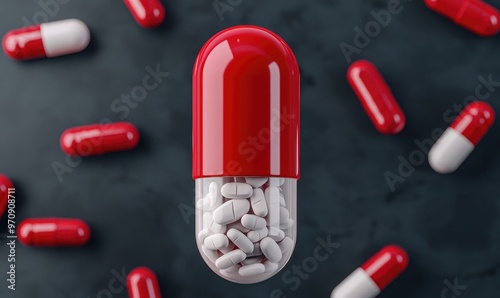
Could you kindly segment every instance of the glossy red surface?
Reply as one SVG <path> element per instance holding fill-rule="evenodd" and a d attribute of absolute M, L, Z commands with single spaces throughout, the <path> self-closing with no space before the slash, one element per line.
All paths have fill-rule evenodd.
<path fill-rule="evenodd" d="M 364 60 L 358 60 L 349 67 L 347 74 L 348 81 L 369 117 L 378 131 L 383 134 L 390 135 L 397 134 L 404 128 L 406 121 L 405 115 L 393 95 L 389 87 L 376 67 L 371 62 Z"/>
<path fill-rule="evenodd" d="M 201 50 L 194 66 L 193 79 L 193 178 L 217 176 L 266 176 L 299 178 L 300 102 L 300 76 L 297 62 L 289 46 L 278 36 L 272 32 L 263 28 L 252 26 L 237 26 L 225 30 L 217 34 L 208 41 Z"/>
<path fill-rule="evenodd" d="M 4 51 L 6 55 L 13 59 L 18 60 L 23 60 L 41 58 L 47 57 L 44 48 L 40 29 L 40 25 L 36 25 L 13 30 L 6 33 L 3 38 L 2 46 Z"/>
<path fill-rule="evenodd" d="M 127 285 L 129 296 L 131 298 L 161 298 L 161 295 L 158 281 L 155 273 L 148 268 L 144 267 L 138 267 L 129 273 L 127 277 Z"/>
<path fill-rule="evenodd" d="M 90 228 L 84 221 L 77 219 L 49 218 L 38 218 L 34 219 L 26 219 L 20 223 L 17 230 L 18 238 L 23 245 L 32 246 L 55 247 L 60 246 L 80 246 L 86 244 L 90 238 Z"/>
<path fill-rule="evenodd" d="M 127 122 L 117 122 L 115 123 L 96 124 L 71 128 L 63 132 L 60 139 L 60 146 L 65 153 L 71 156 L 86 156 L 97 155 L 117 151 L 129 150 L 137 146 L 140 139 L 139 132 L 135 126 Z"/>
<path fill-rule="evenodd" d="M 1 218 L 5 211 L 7 207 L 8 203 L 8 189 L 14 187 L 12 181 L 6 176 L 0 174 L 0 218 Z"/>
<path fill-rule="evenodd" d="M 492 107 L 488 104 L 484 102 L 479 101 L 473 102 L 466 106 L 464 109 L 454 121 L 450 127 L 458 131 L 459 132 L 475 145 L 477 145 L 493 124 L 495 119 L 495 113 Z"/>
<path fill-rule="evenodd" d="M 497 34 L 500 29 L 500 14 L 498 10 L 482 0 L 425 0 L 426 5 L 432 10 L 449 18 L 459 25 L 481 36 L 488 37 Z"/>
<path fill-rule="evenodd" d="M 165 9 L 163 5 L 160 0 L 124 0 L 124 2 L 136 21 L 139 25 L 145 28 L 152 28 L 157 27 L 162 24 L 165 18 Z"/>
<path fill-rule="evenodd" d="M 407 253 L 401 247 L 394 245 L 389 245 L 383 248 L 372 257 L 361 267 L 371 278 L 376 284 L 381 291 L 388 285 L 406 269 L 409 262 Z"/>

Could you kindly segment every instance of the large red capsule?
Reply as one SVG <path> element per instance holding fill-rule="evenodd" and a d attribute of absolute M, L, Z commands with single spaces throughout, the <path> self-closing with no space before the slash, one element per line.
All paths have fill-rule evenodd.
<path fill-rule="evenodd" d="M 144 267 L 139 267 L 131 271 L 127 277 L 127 285 L 129 296 L 131 298 L 161 298 L 161 295 L 158 280 L 154 272 L 148 268 Z"/>
<path fill-rule="evenodd" d="M 152 28 L 157 27 L 162 24 L 165 18 L 165 10 L 163 5 L 160 0 L 124 0 L 124 2 L 134 18 L 139 25 L 145 28 Z"/>
<path fill-rule="evenodd" d="M 36 219 L 26 219 L 19 224 L 17 232 L 20 242 L 28 246 L 56 247 L 59 246 L 81 246 L 87 243 L 91 234 L 89 226 L 84 221 L 77 219 L 51 218 L 38 218 Z"/>
<path fill-rule="evenodd" d="M 65 153 L 71 156 L 85 156 L 98 155 L 110 152 L 128 150 L 137 146 L 139 141 L 139 132 L 135 126 L 127 122 L 115 122 L 117 123 L 96 124 L 71 128 L 63 132 L 60 139 L 60 146 Z"/>
<path fill-rule="evenodd" d="M 0 174 L 0 217 L 2 216 L 6 209 L 8 204 L 9 197 L 8 189 L 13 188 L 13 184 L 11 180 L 6 176 Z"/>
<path fill-rule="evenodd" d="M 426 5 L 432 10 L 443 15 L 452 20 L 457 24 L 481 36 L 487 37 L 496 35 L 500 29 L 500 12 L 495 8 L 483 1 L 479 0 L 425 0 Z"/>
<path fill-rule="evenodd" d="M 366 112 L 376 128 L 381 134 L 391 135 L 399 133 L 404 128 L 406 121 L 405 115 L 393 95 L 389 87 L 376 67 L 371 62 L 364 60 L 358 60 L 349 67 L 347 74 L 348 81 L 361 103 Z"/>

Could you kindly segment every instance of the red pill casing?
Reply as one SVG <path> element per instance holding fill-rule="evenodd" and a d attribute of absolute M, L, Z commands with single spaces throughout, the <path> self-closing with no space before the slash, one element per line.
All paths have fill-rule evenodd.
<path fill-rule="evenodd" d="M 152 28 L 157 27 L 162 24 L 165 18 L 165 9 L 163 5 L 160 0 L 124 0 L 124 2 L 136 21 L 139 25 L 145 28 Z"/>
<path fill-rule="evenodd" d="M 283 177 L 299 179 L 300 101 L 300 77 L 298 65 L 293 52 L 281 37 L 266 29 L 254 26 L 236 26 L 219 32 L 207 42 L 201 50 L 196 61 L 193 72 L 193 179 L 218 176 Z"/>
<path fill-rule="evenodd" d="M 382 290 L 404 271 L 408 266 L 409 261 L 407 253 L 401 247 L 394 245 L 388 245 L 378 252 L 360 267 L 370 276 L 380 290 Z"/>
<path fill-rule="evenodd" d="M 361 103 L 366 112 L 376 128 L 381 134 L 391 135 L 399 133 L 405 127 L 406 119 L 404 113 L 395 99 L 389 87 L 376 67 L 371 62 L 364 60 L 358 60 L 349 67 L 347 74 L 348 81 Z"/>
<path fill-rule="evenodd" d="M 60 141 L 60 146 L 65 153 L 71 156 L 87 156 L 104 154 L 110 152 L 128 150 L 137 146 L 139 142 L 139 132 L 135 126 L 127 122 L 117 122 L 115 123 L 95 124 L 67 129 L 61 136 Z"/>
<path fill-rule="evenodd" d="M 481 36 L 488 37 L 497 34 L 500 29 L 500 14 L 498 10 L 492 6 L 481 0 L 425 0 L 426 5 L 432 10 L 443 15 L 452 20 L 457 24 Z"/>
<path fill-rule="evenodd" d="M 37 218 L 35 219 L 26 219 L 20 223 L 17 230 L 18 238 L 22 244 L 29 246 L 53 247 L 62 246 L 81 246 L 85 244 L 89 241 L 91 232 L 89 226 L 83 221 L 79 219 L 49 218 Z"/>
<path fill-rule="evenodd" d="M 139 267 L 131 271 L 127 277 L 127 285 L 129 296 L 131 298 L 161 298 L 161 295 L 158 281 L 156 276 L 154 272 L 148 268 L 144 267 Z"/>
<path fill-rule="evenodd" d="M 7 207 L 8 203 L 8 189 L 14 187 L 12 181 L 6 176 L 0 174 L 0 218 L 1 218 Z"/>
<path fill-rule="evenodd" d="M 495 119 L 495 113 L 492 107 L 485 102 L 477 101 L 466 106 L 464 109 L 454 121 L 450 127 L 462 134 L 466 138 L 475 146 L 476 146 L 493 124 Z"/>
<path fill-rule="evenodd" d="M 19 60 L 43 58 L 47 57 L 44 47 L 42 38 L 40 25 L 35 25 L 10 31 L 4 36 L 2 46 L 3 44 L 3 49 L 6 54 L 13 59 Z"/>

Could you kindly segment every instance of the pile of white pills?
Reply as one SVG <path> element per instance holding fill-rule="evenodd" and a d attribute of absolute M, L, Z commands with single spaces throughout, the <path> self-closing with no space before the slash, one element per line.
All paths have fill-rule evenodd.
<path fill-rule="evenodd" d="M 292 228 L 294 223 L 281 188 L 286 179 L 282 178 L 248 177 L 244 178 L 238 177 L 234 181 L 220 185 L 216 182 L 210 182 L 207 195 L 196 202 L 197 209 L 203 211 L 202 228 L 198 233 L 198 242 L 205 256 L 214 264 L 221 274 L 228 277 L 233 276 L 249 277 L 267 273 L 271 274 L 279 268 L 279 262 L 286 259 L 293 248 L 294 242 L 289 236 L 288 230 Z"/>

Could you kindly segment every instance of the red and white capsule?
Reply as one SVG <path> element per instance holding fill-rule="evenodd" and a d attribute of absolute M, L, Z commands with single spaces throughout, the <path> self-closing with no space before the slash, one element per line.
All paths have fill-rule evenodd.
<path fill-rule="evenodd" d="M 129 296 L 131 298 L 161 298 L 161 294 L 159 286 L 158 280 L 154 272 L 148 268 L 144 267 L 139 267 L 131 271 L 127 277 L 127 285 Z"/>
<path fill-rule="evenodd" d="M 425 4 L 432 10 L 452 20 L 457 24 L 483 37 L 489 37 L 497 34 L 500 29 L 500 13 L 497 9 L 483 1 L 479 0 L 425 0 Z"/>
<path fill-rule="evenodd" d="M 160 26 L 163 22 L 165 18 L 165 10 L 163 5 L 160 0 L 124 0 L 124 2 L 134 18 L 137 23 L 141 26 L 145 28 L 152 28 Z"/>
<path fill-rule="evenodd" d="M 464 161 L 474 149 L 493 124 L 495 117 L 495 113 L 492 107 L 488 103 L 478 101 L 467 105 L 451 125 L 436 142 L 429 152 L 428 157 L 430 166 L 438 173 L 445 174 L 454 172 Z"/>
<path fill-rule="evenodd" d="M 77 19 L 68 19 L 66 20 L 51 22 L 22 28 L 13 30 L 6 33 L 3 39 L 3 49 L 7 56 L 16 60 L 23 60 L 41 58 L 48 58 L 75 53 L 82 51 L 88 46 L 90 39 L 90 31 L 86 24 Z"/>
<path fill-rule="evenodd" d="M 47 247 L 70 246 L 81 246 L 85 244 L 89 241 L 91 232 L 89 226 L 83 221 L 79 219 L 53 218 L 37 218 L 35 219 L 26 219 L 20 223 L 17 230 L 18 238 L 23 245 L 30 246 Z"/>
<path fill-rule="evenodd" d="M 335 288 L 331 294 L 331 298 L 371 298 L 375 297 L 408 267 L 408 255 L 401 247 L 393 245 L 388 245 L 378 252 L 364 264 L 350 275 Z"/>
<path fill-rule="evenodd" d="M 366 112 L 376 128 L 381 133 L 387 135 L 393 135 L 398 133 L 404 128 L 406 121 L 405 115 L 396 100 L 387 84 L 375 65 L 368 61 L 364 60 L 358 60 L 349 67 L 347 74 L 348 81 L 361 103 Z"/>
<path fill-rule="evenodd" d="M 13 189 L 13 184 L 11 180 L 6 176 L 0 174 L 0 219 L 1 217 L 5 211 L 8 205 L 9 195 L 9 189 Z"/>
<path fill-rule="evenodd" d="M 96 124 L 70 128 L 63 132 L 60 139 L 60 146 L 65 153 L 71 156 L 88 156 L 99 155 L 111 152 L 127 150 L 132 149 L 138 145 L 140 136 L 137 128 L 129 122 L 117 122 L 115 123 Z"/>

